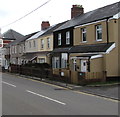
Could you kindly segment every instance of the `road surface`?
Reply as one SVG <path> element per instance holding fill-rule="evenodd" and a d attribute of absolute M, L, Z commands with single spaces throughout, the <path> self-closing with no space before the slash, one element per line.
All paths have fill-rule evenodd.
<path fill-rule="evenodd" d="M 80 92 L 78 91 L 70 90 L 54 85 L 38 81 L 36 81 L 28 79 L 18 76 L 3 73 L 2 78 L 2 114 L 5 115 L 118 115 L 118 101 L 107 98 L 105 98 L 89 94 Z"/>

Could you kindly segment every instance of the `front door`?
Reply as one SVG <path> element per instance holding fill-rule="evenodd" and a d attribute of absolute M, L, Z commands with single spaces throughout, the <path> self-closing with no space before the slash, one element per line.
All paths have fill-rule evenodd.
<path fill-rule="evenodd" d="M 87 60 L 81 60 L 81 72 L 87 72 Z"/>

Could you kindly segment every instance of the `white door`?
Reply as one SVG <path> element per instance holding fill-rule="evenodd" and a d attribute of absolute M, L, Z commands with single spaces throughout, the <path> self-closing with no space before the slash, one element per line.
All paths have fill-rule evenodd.
<path fill-rule="evenodd" d="M 87 72 L 87 60 L 81 60 L 81 72 Z"/>

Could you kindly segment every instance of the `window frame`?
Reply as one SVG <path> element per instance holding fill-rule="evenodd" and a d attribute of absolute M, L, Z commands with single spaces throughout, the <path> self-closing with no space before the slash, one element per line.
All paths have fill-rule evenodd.
<path fill-rule="evenodd" d="M 50 40 L 52 39 L 48 38 L 47 39 L 47 47 L 49 50 L 50 46 Z"/>
<path fill-rule="evenodd" d="M 67 68 L 68 60 L 68 53 L 61 53 L 61 68 Z"/>
<path fill-rule="evenodd" d="M 36 47 L 36 42 L 37 41 L 33 40 L 33 47 Z"/>
<path fill-rule="evenodd" d="M 61 37 L 62 37 L 61 33 L 58 33 L 58 46 L 61 46 Z"/>
<path fill-rule="evenodd" d="M 17 45 L 15 45 L 14 48 L 14 54 L 18 53 L 17 52 Z"/>
<path fill-rule="evenodd" d="M 45 63 L 46 62 L 45 58 L 39 58 L 39 63 Z"/>
<path fill-rule="evenodd" d="M 29 48 L 33 47 L 31 45 L 31 41 L 29 41 Z"/>
<path fill-rule="evenodd" d="M 67 31 L 66 34 L 66 45 L 69 45 L 70 43 L 70 31 Z"/>
<path fill-rule="evenodd" d="M 19 45 L 19 52 L 21 55 L 22 51 L 22 45 Z"/>
<path fill-rule="evenodd" d="M 44 49 L 44 39 L 41 39 L 41 49 Z"/>
<path fill-rule="evenodd" d="M 102 26 L 103 25 L 99 24 L 95 26 L 96 32 L 96 41 L 102 41 Z M 99 37 L 98 39 L 100 32 L 101 34 L 101 40 Z M 98 27 L 98 26 L 100 26 L 99 30 Z"/>
<path fill-rule="evenodd" d="M 82 42 L 85 43 L 87 42 L 87 31 L 86 27 L 82 28 L 81 27 L 82 38 Z M 85 42 L 83 38 L 84 38 L 84 34 L 86 39 Z"/>

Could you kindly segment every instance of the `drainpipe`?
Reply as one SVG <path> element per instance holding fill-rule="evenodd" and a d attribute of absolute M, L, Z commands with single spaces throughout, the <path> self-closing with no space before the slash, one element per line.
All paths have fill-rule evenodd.
<path fill-rule="evenodd" d="M 109 42 L 109 28 L 108 24 L 109 18 L 107 18 L 106 22 L 106 26 L 107 38 L 107 45 Z"/>
<path fill-rule="evenodd" d="M 90 71 L 90 61 L 91 57 L 90 56 L 87 63 L 88 67 L 87 69 L 89 73 Z"/>

